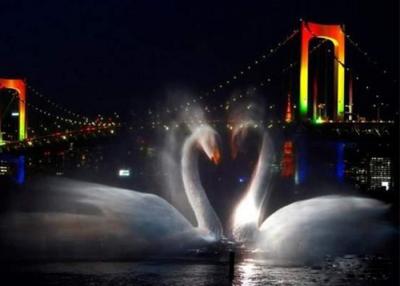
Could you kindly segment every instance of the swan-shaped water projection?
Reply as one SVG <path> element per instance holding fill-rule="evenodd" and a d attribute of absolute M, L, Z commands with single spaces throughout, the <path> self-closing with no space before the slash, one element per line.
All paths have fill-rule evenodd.
<path fill-rule="evenodd" d="M 172 252 L 210 243 L 219 240 L 222 235 L 222 227 L 200 183 L 197 165 L 197 157 L 200 151 L 204 152 L 210 160 L 217 164 L 220 159 L 217 134 L 212 128 L 205 124 L 195 129 L 183 144 L 182 155 L 182 173 L 186 194 L 195 214 L 198 225 L 194 226 L 178 211 L 164 199 L 156 195 L 96 184 L 66 179 L 54 178 L 41 180 L 31 190 L 13 195 L 8 206 L 8 210 L 0 215 L 0 240 L 3 259 L 69 259 L 130 258 L 155 252 L 160 254 L 164 250 Z"/>
<path fill-rule="evenodd" d="M 292 203 L 274 212 L 263 222 L 259 222 L 262 197 L 268 198 L 271 191 L 266 181 L 271 180 L 269 169 L 270 158 L 273 148 L 267 132 L 262 128 L 257 129 L 262 138 L 262 143 L 257 163 L 250 182 L 242 199 L 234 211 L 232 232 L 235 240 L 249 245 L 267 257 L 277 259 L 282 263 L 299 263 L 313 261 L 321 259 L 326 255 L 340 255 L 350 253 L 369 253 L 381 250 L 385 243 L 393 237 L 394 232 L 392 227 L 381 218 L 389 208 L 386 204 L 374 199 L 352 196 L 342 196 L 336 195 L 322 196 Z M 245 136 L 250 128 L 258 125 L 253 121 L 244 117 L 233 125 L 231 139 L 233 156 L 235 156 Z"/>

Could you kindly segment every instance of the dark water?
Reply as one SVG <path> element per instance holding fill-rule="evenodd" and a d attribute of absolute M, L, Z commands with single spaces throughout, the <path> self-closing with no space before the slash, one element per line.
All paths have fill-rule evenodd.
<path fill-rule="evenodd" d="M 347 256 L 326 261 L 324 264 L 315 266 L 280 266 L 267 261 L 245 260 L 236 262 L 234 280 L 229 282 L 228 266 L 226 262 L 217 262 L 164 260 L 133 262 L 98 262 L 15 264 L 3 264 L 0 268 L 3 277 L 1 285 L 74 285 L 203 285 L 399 285 L 397 264 L 394 260 L 376 256 L 359 257 Z M 275 163 L 273 189 L 266 216 L 294 201 L 331 193 L 340 194 L 356 194 L 367 195 L 358 190 L 354 191 L 345 179 L 349 168 L 360 165 L 361 158 L 375 156 L 389 156 L 375 145 L 359 149 L 359 144 L 351 144 L 339 142 L 318 142 L 314 144 L 309 141 L 298 140 L 285 142 L 276 148 L 277 153 L 282 153 L 282 159 L 278 156 Z M 245 154 L 234 162 L 225 159 L 227 167 L 209 170 L 204 167 L 202 171 L 207 174 L 202 177 L 206 190 L 219 190 L 208 193 L 210 200 L 223 221 L 227 223 L 238 200 L 241 196 L 250 177 L 258 154 L 254 150 L 253 154 Z M 156 160 L 143 151 L 137 152 L 141 157 L 129 157 L 131 161 L 121 163 L 120 158 L 115 154 L 115 148 L 110 148 L 113 159 L 106 160 L 103 167 L 104 173 L 93 172 L 93 168 L 88 168 L 86 172 L 79 170 L 85 180 L 93 179 L 87 173 L 95 174 L 96 181 L 143 191 L 150 190 L 160 196 L 166 195 L 157 188 L 152 188 L 152 182 L 158 182 L 152 168 L 143 168 Z M 117 178 L 113 170 L 125 165 L 132 167 L 135 171 L 129 180 Z M 394 206 L 392 213 L 398 226 L 398 192 L 387 201 Z M 4 188 L 1 195 L 0 208 L 6 203 Z M 110 169 L 110 162 L 115 162 L 115 166 Z M 397 248 L 393 248 L 394 255 L 397 255 Z M 209 162 L 205 161 L 204 165 L 208 168 Z"/>
<path fill-rule="evenodd" d="M 228 271 L 228 264 L 221 262 L 210 262 L 166 260 L 133 262 L 82 262 L 3 265 L 3 281 L 8 280 L 4 285 L 64 285 L 68 286 L 89 285 L 93 286 L 102 285 L 212 285 L 397 285 L 398 274 L 393 261 L 387 258 L 376 256 L 368 256 L 358 257 L 350 255 L 333 259 L 329 259 L 319 266 L 284 266 L 274 265 L 265 260 L 259 260 L 247 259 L 236 262 L 234 280 L 229 282 Z"/>

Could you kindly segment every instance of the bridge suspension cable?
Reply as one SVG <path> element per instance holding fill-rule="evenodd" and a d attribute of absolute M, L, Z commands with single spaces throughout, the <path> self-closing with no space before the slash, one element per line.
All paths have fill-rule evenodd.
<path fill-rule="evenodd" d="M 27 85 L 30 90 L 31 90 L 33 94 L 37 95 L 43 102 L 56 110 L 68 115 L 59 114 L 55 111 L 51 111 L 44 109 L 37 105 L 31 102 L 27 103 L 28 107 L 32 110 L 53 120 L 56 126 L 60 125 L 56 122 L 62 122 L 71 126 L 89 126 L 87 125 L 96 126 L 100 126 L 104 124 L 104 117 L 100 115 L 95 119 L 90 120 L 88 116 L 85 116 L 75 112 L 62 106 L 51 99 L 47 97 L 42 93 L 37 90 L 31 85 Z"/>
<path fill-rule="evenodd" d="M 207 96 L 216 93 L 218 90 L 228 86 L 242 77 L 251 70 L 255 67 L 261 64 L 266 62 L 268 59 L 277 54 L 278 51 L 288 44 L 290 40 L 291 40 L 299 33 L 299 29 L 295 29 L 281 41 L 277 43 L 274 47 L 269 49 L 264 53 L 260 56 L 256 58 L 253 62 L 248 64 L 245 68 L 233 74 L 231 78 L 227 80 L 223 81 L 203 93 Z"/>
<path fill-rule="evenodd" d="M 282 68 L 274 75 L 274 73 L 273 72 L 269 72 L 266 77 L 266 80 L 262 80 L 262 81 L 257 83 L 256 85 L 262 87 L 266 87 L 270 84 L 272 83 L 274 77 L 278 77 L 283 75 L 285 74 L 294 68 L 298 66 L 299 62 L 299 60 L 295 60 L 286 65 Z M 327 40 L 323 40 L 315 46 L 311 48 L 309 53 L 310 55 L 314 53 L 321 48 L 324 44 L 328 42 Z"/>
<path fill-rule="evenodd" d="M 273 78 L 278 78 L 297 67 L 300 61 L 301 60 L 297 59 L 288 64 L 284 65 L 277 73 L 269 72 L 264 76 L 262 80 L 255 84 L 255 86 L 245 93 L 250 95 L 249 91 L 254 92 L 258 90 L 258 88 L 266 88 L 274 82 Z M 299 30 L 295 29 L 282 41 L 277 44 L 274 48 L 270 49 L 268 55 L 262 55 L 261 58 L 265 61 L 273 55 L 276 55 L 276 52 L 283 47 L 292 39 L 298 34 L 299 34 Z M 186 112 L 190 112 L 192 104 L 198 102 L 194 98 L 192 101 L 181 104 L 177 107 L 166 107 L 165 110 L 169 113 L 172 111 L 176 111 L 180 110 Z M 211 89 L 211 91 L 202 93 L 209 97 L 212 93 L 216 93 L 217 91 L 229 86 L 233 86 L 234 81 L 229 81 L 225 84 L 221 83 L 217 88 Z M 318 44 L 311 48 L 309 53 L 312 54 L 322 47 L 329 40 L 322 39 Z M 213 109 L 215 110 L 219 108 L 224 109 L 229 108 L 230 102 L 228 99 L 224 104 L 220 104 Z M 231 79 L 239 80 L 237 74 L 241 74 L 243 77 L 246 73 L 245 72 L 241 73 L 240 72 L 233 75 Z M 256 60 L 252 66 L 247 70 L 251 70 L 253 66 L 257 65 L 260 66 L 260 62 Z M 210 107 L 206 104 L 205 109 L 206 112 L 211 112 Z M 204 99 L 204 96 L 199 96 L 199 101 Z M 160 119 L 160 114 L 156 114 L 155 117 Z M 239 95 L 241 99 L 244 95 Z"/>
<path fill-rule="evenodd" d="M 201 92 L 197 99 L 192 99 L 191 101 L 187 101 L 179 105 L 174 107 L 170 106 L 166 106 L 164 109 L 167 114 L 171 113 L 171 111 L 179 111 L 189 112 L 191 107 L 193 103 L 197 103 L 197 101 L 202 101 L 206 97 L 210 96 L 220 90 L 226 87 L 234 85 L 233 83 L 243 78 L 247 74 L 255 68 L 253 67 L 259 66 L 267 61 L 275 55 L 280 50 L 290 42 L 295 36 L 299 34 L 299 29 L 294 29 L 291 33 L 282 40 L 267 50 L 262 54 L 250 63 L 244 68 L 232 74 L 230 78 L 223 81 L 210 88 L 205 91 Z M 155 114 L 155 118 L 160 118 L 160 114 Z M 210 111 L 209 110 L 208 106 L 205 106 L 206 111 Z M 268 78 L 266 80 L 268 83 Z"/>
<path fill-rule="evenodd" d="M 55 120 L 62 121 L 66 123 L 71 125 L 80 126 L 90 124 L 89 120 L 85 120 L 83 121 L 80 119 L 73 119 L 64 117 L 45 110 L 31 103 L 26 104 L 33 109 L 31 110 L 33 110 L 43 115 L 53 119 Z"/>
<path fill-rule="evenodd" d="M 389 75 L 391 72 L 386 68 L 382 68 L 382 66 L 377 60 L 373 59 L 365 49 L 361 48 L 360 44 L 356 41 L 347 33 L 345 35 L 348 41 L 354 49 L 367 60 L 367 62 L 371 64 L 377 68 L 381 73 L 385 75 Z"/>
<path fill-rule="evenodd" d="M 361 55 L 366 58 L 367 62 L 375 66 L 382 74 L 386 75 L 389 73 L 387 68 L 382 69 L 377 61 L 370 56 L 369 55 L 369 54 L 365 49 L 361 48 L 359 43 L 353 39 L 351 35 L 343 31 L 345 37 L 352 47 L 354 47 L 356 51 L 360 53 L 360 55 Z M 310 26 L 306 25 L 307 30 L 315 37 L 319 37 L 308 27 Z M 344 67 L 345 67 L 344 63 L 340 62 L 341 61 L 336 58 L 337 62 L 343 66 Z"/>
<path fill-rule="evenodd" d="M 363 80 L 366 81 L 361 75 L 360 77 L 360 72 L 358 71 L 353 67 L 352 67 L 348 64 L 346 64 L 340 61 L 337 57 L 333 56 L 333 58 L 336 62 L 344 67 L 346 72 L 349 74 L 357 81 Z M 364 86 L 364 89 L 369 91 L 373 89 L 371 87 L 375 85 L 370 82 L 369 80 Z M 376 94 L 381 94 L 381 92 L 379 92 Z"/>
<path fill-rule="evenodd" d="M 37 90 L 31 85 L 27 84 L 28 89 L 32 91 L 33 93 L 34 94 L 38 96 L 45 102 L 55 108 L 61 111 L 66 113 L 71 116 L 78 118 L 81 120 L 88 120 L 90 119 L 86 116 L 79 114 L 68 109 L 55 102 L 49 98 L 47 97 L 42 93 Z"/>

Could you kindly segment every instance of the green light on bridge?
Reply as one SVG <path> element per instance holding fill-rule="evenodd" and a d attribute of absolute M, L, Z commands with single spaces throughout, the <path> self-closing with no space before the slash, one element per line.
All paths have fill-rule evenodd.
<path fill-rule="evenodd" d="M 323 117 L 318 117 L 317 119 L 312 122 L 315 124 L 321 124 L 325 123 L 325 120 L 321 118 Z"/>

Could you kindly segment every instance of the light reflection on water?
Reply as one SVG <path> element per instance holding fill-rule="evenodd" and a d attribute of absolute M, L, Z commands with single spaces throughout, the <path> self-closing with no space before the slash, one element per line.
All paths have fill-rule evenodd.
<path fill-rule="evenodd" d="M 309 276 L 309 273 L 307 273 L 307 268 L 299 267 L 279 267 L 261 263 L 262 264 L 252 261 L 245 261 L 235 266 L 235 277 L 231 285 L 240 286 L 246 286 L 269 285 L 308 285 L 307 282 L 313 282 Z"/>
<path fill-rule="evenodd" d="M 235 276 L 232 285 L 239 286 L 279 285 L 330 285 L 334 286 L 339 285 L 363 285 L 368 284 L 372 280 L 378 285 L 393 285 L 392 262 L 378 257 L 370 258 L 364 258 L 349 256 L 334 259 L 332 262 L 313 266 L 284 266 L 276 265 L 271 261 L 247 259 L 235 265 Z"/>
<path fill-rule="evenodd" d="M 272 261 L 249 259 L 238 261 L 235 267 L 235 275 L 231 285 L 228 281 L 228 264 L 219 262 L 181 261 L 168 260 L 133 262 L 97 262 L 41 263 L 23 265 L 18 264 L 11 275 L 13 279 L 21 279 L 31 285 L 53 285 L 68 286 L 89 285 L 93 286 L 100 285 L 161 285 L 165 286 L 174 285 L 204 285 L 211 286 L 215 285 L 222 286 L 226 285 L 245 286 L 272 285 L 291 285 L 295 286 L 310 285 L 366 285 L 373 281 L 373 285 L 396 285 L 393 280 L 394 275 L 392 261 L 379 257 L 362 257 L 348 256 L 334 259 L 324 265 L 311 267 L 307 266 L 292 266 L 292 267 L 276 265 Z M 14 285 L 24 285 L 19 283 Z"/>
<path fill-rule="evenodd" d="M 254 263 L 250 262 L 246 262 L 236 266 L 237 275 L 234 281 L 233 285 L 251 285 L 251 284 L 256 277 L 257 271 L 259 271 L 256 267 Z"/>

